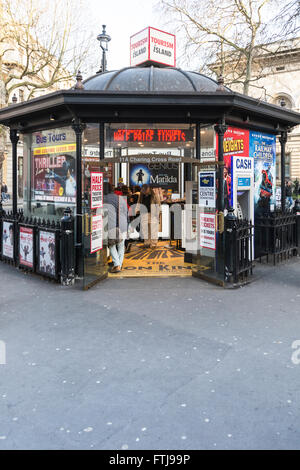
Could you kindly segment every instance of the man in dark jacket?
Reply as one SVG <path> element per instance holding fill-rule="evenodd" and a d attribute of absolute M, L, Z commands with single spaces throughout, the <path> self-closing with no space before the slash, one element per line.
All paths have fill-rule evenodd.
<path fill-rule="evenodd" d="M 113 267 L 110 272 L 116 273 L 121 271 L 124 257 L 125 246 L 125 238 L 127 237 L 128 221 L 128 210 L 126 197 L 116 195 L 112 190 L 110 183 L 104 183 L 104 207 L 107 211 L 108 218 L 107 222 L 108 226 L 108 244 L 113 263 Z"/>

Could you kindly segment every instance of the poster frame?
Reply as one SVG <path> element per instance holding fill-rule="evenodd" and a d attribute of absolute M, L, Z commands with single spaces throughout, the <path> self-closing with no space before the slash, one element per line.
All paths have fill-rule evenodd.
<path fill-rule="evenodd" d="M 1 223 L 1 255 L 2 259 L 7 260 L 11 262 L 15 263 L 16 257 L 16 224 L 15 220 L 3 217 Z M 3 223 L 6 222 L 13 225 L 14 240 L 13 241 L 13 257 L 10 257 L 3 254 Z"/>
<path fill-rule="evenodd" d="M 18 242 L 17 240 L 18 246 L 18 257 L 17 262 L 18 260 L 18 266 L 25 269 L 30 271 L 35 272 L 36 268 L 36 226 L 34 225 L 22 223 L 18 225 Z M 23 227 L 32 229 L 33 235 L 33 249 L 32 247 L 33 253 L 33 266 L 31 267 L 27 265 L 22 263 L 20 260 L 20 229 Z"/>
<path fill-rule="evenodd" d="M 48 228 L 46 227 L 38 227 L 37 234 L 37 247 L 38 253 L 36 261 L 36 272 L 41 275 L 53 279 L 58 280 L 59 272 L 60 246 L 58 232 L 57 230 Z M 40 267 L 40 232 L 47 232 L 52 233 L 54 234 L 55 242 L 55 274 L 53 275 L 44 271 L 40 270 L 39 265 Z"/>

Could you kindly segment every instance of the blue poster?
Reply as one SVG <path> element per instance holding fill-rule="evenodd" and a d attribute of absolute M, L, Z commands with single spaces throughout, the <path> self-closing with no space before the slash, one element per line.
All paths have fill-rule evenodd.
<path fill-rule="evenodd" d="M 144 164 L 139 164 L 141 165 L 130 165 L 130 185 L 134 186 L 137 185 L 149 184 L 151 183 L 150 179 L 151 173 L 148 167 Z"/>
<path fill-rule="evenodd" d="M 276 136 L 274 135 L 251 131 L 249 141 L 249 156 L 254 158 L 254 207 L 255 215 L 262 215 L 269 212 L 275 208 L 276 200 L 275 196 L 276 192 Z"/>

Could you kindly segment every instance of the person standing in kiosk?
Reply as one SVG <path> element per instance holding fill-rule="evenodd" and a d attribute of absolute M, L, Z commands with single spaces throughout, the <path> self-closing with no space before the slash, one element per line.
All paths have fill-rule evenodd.
<path fill-rule="evenodd" d="M 147 248 L 155 248 L 157 244 L 158 240 L 158 229 L 159 221 L 160 205 L 160 201 L 157 195 L 149 185 L 144 184 L 141 189 L 138 201 L 137 211 L 141 216 L 141 221 L 142 235 L 144 239 L 144 246 Z"/>
<path fill-rule="evenodd" d="M 114 193 L 110 184 L 106 182 L 104 185 L 104 206 L 108 214 L 108 243 L 110 254 L 112 258 L 113 266 L 110 271 L 112 273 L 117 273 L 121 271 L 124 257 L 125 245 L 125 239 L 127 235 L 128 225 L 128 212 L 127 203 L 125 198 Z"/>

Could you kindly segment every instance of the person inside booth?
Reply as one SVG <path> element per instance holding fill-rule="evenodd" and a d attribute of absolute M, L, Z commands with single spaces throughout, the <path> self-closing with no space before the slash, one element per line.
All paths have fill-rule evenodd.
<path fill-rule="evenodd" d="M 160 213 L 160 199 L 155 191 L 148 184 L 144 184 L 141 189 L 138 201 L 137 214 L 141 214 L 141 224 L 142 234 L 144 241 L 144 248 L 156 248 L 158 241 L 159 213 Z"/>

